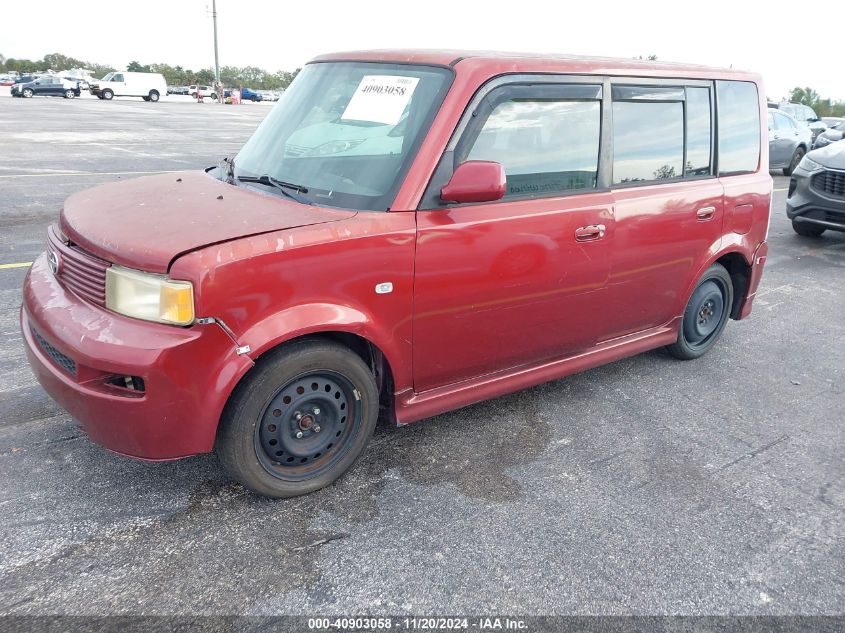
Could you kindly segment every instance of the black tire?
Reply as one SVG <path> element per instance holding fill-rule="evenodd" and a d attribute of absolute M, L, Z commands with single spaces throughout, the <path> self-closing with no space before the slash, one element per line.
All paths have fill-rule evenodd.
<path fill-rule="evenodd" d="M 151 90 L 146 100 L 152 102 L 158 102 L 160 97 L 160 93 L 159 92 L 155 90 Z"/>
<path fill-rule="evenodd" d="M 68 99 L 72 99 L 76 96 L 73 90 L 68 89 L 64 91 L 64 98 Z"/>
<path fill-rule="evenodd" d="M 101 94 L 103 99 L 106 100 L 112 100 L 114 96 L 114 92 L 109 89 L 104 89 Z"/>
<path fill-rule="evenodd" d="M 34 94 L 33 90 L 29 88 L 24 88 L 22 92 L 22 97 L 27 98 L 31 98 L 35 95 Z"/>
<path fill-rule="evenodd" d="M 721 335 L 729 318 L 733 303 L 733 285 L 730 275 L 721 264 L 713 264 L 701 277 L 686 306 L 676 342 L 666 347 L 671 355 L 682 360 L 692 360 L 700 357 L 712 348 Z"/>
<path fill-rule="evenodd" d="M 211 97 L 212 101 L 218 101 L 218 96 L 216 93 L 212 93 Z"/>
<path fill-rule="evenodd" d="M 197 93 L 195 92 L 193 92 L 189 94 L 193 99 L 197 99 Z"/>
<path fill-rule="evenodd" d="M 331 484 L 351 467 L 363 451 L 375 428 L 379 410 L 378 390 L 372 373 L 360 357 L 346 347 L 330 341 L 307 339 L 278 348 L 262 357 L 251 372 L 238 386 L 226 405 L 217 435 L 215 451 L 230 476 L 258 494 L 275 498 L 292 497 L 312 492 Z"/>
<path fill-rule="evenodd" d="M 787 167 L 783 168 L 783 174 L 786 176 L 791 176 L 794 171 L 797 167 L 806 153 L 806 150 L 802 147 L 798 147 L 793 155 L 792 159 Z"/>
<path fill-rule="evenodd" d="M 816 238 L 821 236 L 825 232 L 825 228 L 802 222 L 797 222 L 793 219 L 792 223 L 792 227 L 795 233 L 802 236 Z"/>

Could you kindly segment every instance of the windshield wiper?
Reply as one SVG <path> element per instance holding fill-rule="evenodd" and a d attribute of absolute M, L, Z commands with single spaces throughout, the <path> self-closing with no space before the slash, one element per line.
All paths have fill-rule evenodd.
<path fill-rule="evenodd" d="M 265 174 L 259 177 L 242 175 L 236 177 L 239 182 L 256 183 L 274 187 L 287 196 L 303 204 L 311 204 L 309 201 L 299 196 L 292 194 L 289 190 L 304 194 L 308 194 L 308 189 L 303 186 L 279 180 L 267 174 Z"/>

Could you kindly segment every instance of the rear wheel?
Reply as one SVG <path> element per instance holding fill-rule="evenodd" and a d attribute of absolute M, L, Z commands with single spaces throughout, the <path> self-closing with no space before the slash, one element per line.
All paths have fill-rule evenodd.
<path fill-rule="evenodd" d="M 114 92 L 108 89 L 107 89 L 102 91 L 102 98 L 105 100 L 112 100 L 114 96 Z"/>
<path fill-rule="evenodd" d="M 379 407 L 378 393 L 373 375 L 365 363 L 352 351 L 334 342 L 318 340 L 303 340 L 278 349 L 261 358 L 252 372 L 238 387 L 228 402 L 222 418 L 215 449 L 223 465 L 232 477 L 259 494 L 279 498 L 295 496 L 315 491 L 330 484 L 346 472 L 362 453 L 375 428 Z"/>
<path fill-rule="evenodd" d="M 155 90 L 151 90 L 147 98 L 148 101 L 154 102 L 158 102 L 160 97 L 160 96 L 159 92 Z"/>
<path fill-rule="evenodd" d="M 793 172 L 801 161 L 806 153 L 805 149 L 799 146 L 796 150 L 788 166 L 783 169 L 783 174 L 786 176 L 791 176 Z"/>
<path fill-rule="evenodd" d="M 793 230 L 799 235 L 807 237 L 819 237 L 827 230 L 823 227 L 819 227 L 808 223 L 800 222 L 793 220 L 792 225 Z"/>
<path fill-rule="evenodd" d="M 73 90 L 67 89 L 69 90 L 65 90 L 64 95 L 65 99 L 72 99 L 76 96 Z"/>
<path fill-rule="evenodd" d="M 710 350 L 720 337 L 729 318 L 733 300 L 733 286 L 731 278 L 726 269 L 721 264 L 714 264 L 705 272 L 692 294 L 685 309 L 677 339 L 675 343 L 667 347 L 670 354 L 682 360 L 690 360 L 698 358 Z"/>

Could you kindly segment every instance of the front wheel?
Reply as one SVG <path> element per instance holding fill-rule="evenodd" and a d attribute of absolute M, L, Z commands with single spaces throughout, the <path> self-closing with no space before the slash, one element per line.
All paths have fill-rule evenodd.
<path fill-rule="evenodd" d="M 221 462 L 232 477 L 257 493 L 274 498 L 291 497 L 315 491 L 328 485 L 345 473 L 362 453 L 375 428 L 379 409 L 378 391 L 372 372 L 359 356 L 344 346 L 325 340 L 303 340 L 274 350 L 261 359 L 232 395 L 222 416 L 215 449 Z"/>
<path fill-rule="evenodd" d="M 689 300 L 684 313 L 676 342 L 666 348 L 671 355 L 682 360 L 690 360 L 698 358 L 711 349 L 721 335 L 729 318 L 733 301 L 733 285 L 730 275 L 722 265 L 714 264 L 704 273 Z"/>
<path fill-rule="evenodd" d="M 819 227 L 808 223 L 793 221 L 792 222 L 792 228 L 796 234 L 806 237 L 819 237 L 827 230 L 823 227 Z"/>
<path fill-rule="evenodd" d="M 34 94 L 33 90 L 29 88 L 25 88 L 22 92 L 23 97 L 26 98 L 32 98 Z"/>
<path fill-rule="evenodd" d="M 65 99 L 72 99 L 76 96 L 73 90 L 67 89 L 69 90 L 65 90 L 64 95 Z"/>
<path fill-rule="evenodd" d="M 805 149 L 801 147 L 798 147 L 795 152 L 788 166 L 783 169 L 783 174 L 786 176 L 791 176 L 794 171 L 803 158 L 806 153 Z"/>
<path fill-rule="evenodd" d="M 102 98 L 105 100 L 112 100 L 114 96 L 114 92 L 108 89 L 107 89 L 102 91 Z"/>

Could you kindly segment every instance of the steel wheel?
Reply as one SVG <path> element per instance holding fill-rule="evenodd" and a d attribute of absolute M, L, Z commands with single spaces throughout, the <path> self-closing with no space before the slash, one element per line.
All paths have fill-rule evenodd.
<path fill-rule="evenodd" d="M 701 284 L 694 294 L 690 302 L 691 312 L 694 318 L 684 320 L 684 334 L 687 341 L 693 347 L 703 345 L 719 326 L 724 316 L 725 308 L 724 300 L 725 290 L 714 279 Z"/>
<path fill-rule="evenodd" d="M 730 275 L 722 265 L 714 264 L 701 277 L 685 308 L 677 339 L 675 343 L 666 348 L 676 358 L 687 360 L 698 358 L 708 351 L 720 337 L 729 318 L 733 301 L 733 282 Z"/>
<path fill-rule="evenodd" d="M 256 453 L 262 465 L 271 475 L 290 481 L 294 481 L 319 475 L 322 471 L 329 470 L 345 453 L 357 428 L 361 410 L 356 405 L 354 386 L 344 377 L 334 372 L 323 371 L 304 375 L 288 383 L 276 394 L 264 409 L 255 434 Z"/>
<path fill-rule="evenodd" d="M 312 492 L 330 484 L 347 471 L 361 454 L 373 433 L 379 413 L 379 395 L 373 372 L 363 359 L 350 349 L 334 341 L 319 339 L 304 339 L 283 345 L 263 355 L 233 393 L 221 417 L 215 449 L 222 463 L 232 477 L 258 493 L 275 498 L 289 497 Z"/>

